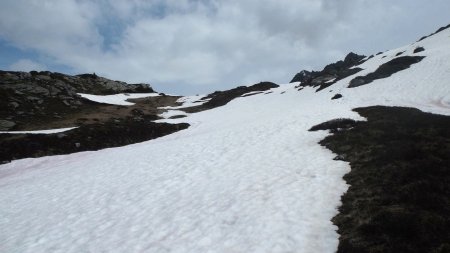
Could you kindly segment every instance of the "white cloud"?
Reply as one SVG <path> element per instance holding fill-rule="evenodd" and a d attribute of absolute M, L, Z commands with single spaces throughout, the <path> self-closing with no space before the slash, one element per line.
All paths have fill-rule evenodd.
<path fill-rule="evenodd" d="M 394 46 L 399 46 L 433 30 L 448 18 L 443 9 L 450 6 L 445 0 L 435 0 L 436 6 L 424 0 L 375 1 L 361 0 L 230 0 L 132 0 L 128 1 L 114 0 L 4 0 L 0 12 L 0 37 L 17 47 L 34 50 L 78 72 L 95 72 L 111 78 L 132 82 L 149 82 L 161 89 L 182 91 L 192 93 L 222 89 L 263 80 L 286 82 L 301 68 L 318 68 L 328 63 L 339 59 L 352 50 L 362 53 L 371 53 Z M 433 16 L 428 19 L 418 19 L 434 12 Z M 413 26 L 407 22 L 417 22 Z"/>
<path fill-rule="evenodd" d="M 16 71 L 23 71 L 27 72 L 32 71 L 43 71 L 47 69 L 45 66 L 39 63 L 33 61 L 29 59 L 20 59 L 9 66 L 9 70 Z"/>

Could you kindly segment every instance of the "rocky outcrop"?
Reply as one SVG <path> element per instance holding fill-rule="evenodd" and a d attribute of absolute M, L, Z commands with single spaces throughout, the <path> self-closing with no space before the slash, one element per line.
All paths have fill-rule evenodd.
<path fill-rule="evenodd" d="M 324 89 L 332 85 L 336 82 L 342 79 L 354 74 L 358 72 L 363 69 L 353 67 L 363 63 L 364 56 L 353 53 L 349 53 L 343 61 L 339 61 L 335 63 L 327 65 L 323 70 L 319 71 L 311 71 L 303 70 L 294 76 L 291 82 L 300 82 L 299 87 L 304 87 L 309 86 L 314 87 L 318 87 L 317 91 Z"/>
<path fill-rule="evenodd" d="M 82 110 L 90 106 L 93 103 L 81 97 L 76 93 L 86 93 L 99 95 L 103 95 L 119 93 L 154 92 L 152 88 L 146 84 L 128 84 L 124 82 L 115 81 L 92 74 L 88 74 L 73 76 L 45 71 L 41 72 L 32 71 L 28 73 L 26 72 L 18 72 L 0 71 L 0 119 L 4 121 L 16 122 L 20 126 L 21 122 L 28 121 L 34 121 L 44 120 L 49 121 L 56 118 L 60 118 L 64 115 Z M 2 124 L 1 128 L 10 130 L 17 125 L 10 125 Z"/>
<path fill-rule="evenodd" d="M 356 77 L 350 81 L 348 88 L 352 88 L 361 86 L 370 83 L 375 80 L 385 78 L 390 76 L 398 72 L 408 68 L 413 64 L 420 62 L 425 56 L 402 56 L 392 59 L 392 60 L 381 65 L 373 72 L 368 74 L 364 76 L 360 76 Z"/>

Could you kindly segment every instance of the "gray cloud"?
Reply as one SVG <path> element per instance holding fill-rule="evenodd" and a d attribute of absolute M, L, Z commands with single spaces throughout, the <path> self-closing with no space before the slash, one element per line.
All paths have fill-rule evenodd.
<path fill-rule="evenodd" d="M 34 50 L 56 63 L 68 66 L 75 72 L 95 72 L 111 78 L 134 82 L 149 82 L 161 90 L 186 93 L 206 92 L 264 80 L 287 82 L 300 69 L 319 68 L 328 63 L 342 58 L 351 50 L 361 53 L 369 54 L 405 44 L 450 22 L 447 14 L 450 9 L 450 3 L 444 0 L 422 1 L 401 0 L 397 1 L 339 0 L 231 0 L 227 1 L 213 0 L 132 0 L 128 1 L 114 0 L 44 0 L 38 1 L 4 0 L 0 12 L 0 38 L 20 48 Z"/>

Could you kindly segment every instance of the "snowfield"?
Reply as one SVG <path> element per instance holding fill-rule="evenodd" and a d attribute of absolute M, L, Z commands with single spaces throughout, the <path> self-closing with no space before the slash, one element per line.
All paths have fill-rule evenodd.
<path fill-rule="evenodd" d="M 450 33 L 449 29 L 420 42 L 376 56 L 360 66 L 365 70 L 316 93 L 314 88 L 307 87 L 300 91 L 295 90 L 296 83 L 283 85 L 269 94 L 259 94 L 234 100 L 225 106 L 211 110 L 188 115 L 181 119 L 165 119 L 166 122 L 187 122 L 192 125 L 187 129 L 158 139 L 123 147 L 58 156 L 19 160 L 0 166 L 0 252 L 251 252 L 335 252 L 338 244 L 337 228 L 329 221 L 337 212 L 341 196 L 348 187 L 341 177 L 351 169 L 346 162 L 332 160 L 336 156 L 317 143 L 327 135 L 326 131 L 312 132 L 306 131 L 312 126 L 334 118 L 363 119 L 351 109 L 358 107 L 374 105 L 411 106 L 430 112 L 450 115 L 450 61 Z M 346 88 L 353 77 L 372 72 L 381 64 L 390 60 L 399 51 L 406 51 L 403 55 L 411 55 L 416 46 L 423 46 L 425 51 L 415 55 L 425 55 L 425 59 L 406 70 L 357 88 Z M 336 100 L 329 99 L 338 92 L 344 97 Z"/>

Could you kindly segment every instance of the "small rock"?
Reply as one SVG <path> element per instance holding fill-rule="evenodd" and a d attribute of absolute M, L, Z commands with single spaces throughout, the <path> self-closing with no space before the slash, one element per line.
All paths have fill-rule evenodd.
<path fill-rule="evenodd" d="M 414 53 L 418 53 L 426 50 L 422 47 L 419 47 L 415 48 L 416 49 L 412 52 Z"/>
<path fill-rule="evenodd" d="M 57 136 L 57 138 L 61 139 L 62 138 L 66 137 L 67 135 L 63 133 L 58 133 Z M 76 142 L 75 146 L 77 144 Z"/>
<path fill-rule="evenodd" d="M 356 78 L 350 81 L 348 88 L 352 88 L 364 85 L 365 84 L 366 84 L 365 80 L 364 79 L 360 77 L 356 77 Z"/>
<path fill-rule="evenodd" d="M 144 112 L 140 109 L 133 109 L 131 112 L 132 115 L 137 116 L 143 116 L 144 114 Z"/>
<path fill-rule="evenodd" d="M 15 102 L 11 102 L 7 105 L 10 107 L 14 109 L 17 109 L 15 108 L 19 107 L 19 103 Z"/>
<path fill-rule="evenodd" d="M 341 94 L 337 94 L 335 95 L 331 98 L 332 100 L 342 98 L 343 96 Z"/>
<path fill-rule="evenodd" d="M 334 158 L 332 159 L 335 160 L 342 161 L 346 161 L 346 157 L 347 159 L 346 155 L 339 155 Z"/>
<path fill-rule="evenodd" d="M 16 125 L 16 123 L 11 121 L 5 120 L 0 120 L 0 131 L 6 131 L 10 129 Z"/>

